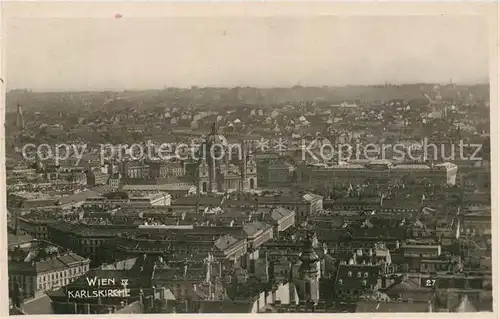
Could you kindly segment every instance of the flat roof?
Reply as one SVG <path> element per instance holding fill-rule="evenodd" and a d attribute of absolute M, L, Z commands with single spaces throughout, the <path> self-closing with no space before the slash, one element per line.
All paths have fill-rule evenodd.
<path fill-rule="evenodd" d="M 178 183 L 174 184 L 165 184 L 143 185 L 125 185 L 121 188 L 124 190 L 130 191 L 137 190 L 156 190 L 173 191 L 178 190 L 183 191 L 183 190 L 187 191 L 190 190 L 195 187 L 194 185 L 186 183 Z"/>

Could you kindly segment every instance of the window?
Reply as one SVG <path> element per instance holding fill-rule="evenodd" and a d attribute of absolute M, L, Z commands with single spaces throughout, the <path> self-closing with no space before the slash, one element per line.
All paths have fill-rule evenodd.
<path fill-rule="evenodd" d="M 352 277 L 352 271 L 349 271 L 348 273 L 348 277 Z"/>
<path fill-rule="evenodd" d="M 357 277 L 360 278 L 362 277 L 362 273 L 361 272 L 357 272 Z"/>
<path fill-rule="evenodd" d="M 366 280 L 362 280 L 362 285 L 365 286 L 367 285 L 367 281 Z"/>
<path fill-rule="evenodd" d="M 343 284 L 343 280 L 341 279 L 339 279 L 338 282 L 339 285 L 342 285 Z"/>
<path fill-rule="evenodd" d="M 365 272 L 364 274 L 364 278 L 368 278 L 368 272 Z"/>

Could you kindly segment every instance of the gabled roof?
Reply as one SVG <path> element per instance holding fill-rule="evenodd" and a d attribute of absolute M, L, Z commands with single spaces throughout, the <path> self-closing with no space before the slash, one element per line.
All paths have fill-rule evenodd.
<path fill-rule="evenodd" d="M 144 306 L 140 301 L 136 301 L 116 311 L 116 313 L 125 314 L 137 314 L 144 313 Z"/>
<path fill-rule="evenodd" d="M 385 289 L 385 290 L 388 294 L 400 292 L 416 290 L 420 288 L 420 286 L 416 283 L 410 280 L 404 280 L 400 282 L 392 284 L 392 285 Z"/>

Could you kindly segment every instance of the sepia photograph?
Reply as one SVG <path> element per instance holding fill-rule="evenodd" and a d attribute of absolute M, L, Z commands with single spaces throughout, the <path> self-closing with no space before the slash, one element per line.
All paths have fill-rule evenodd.
<path fill-rule="evenodd" d="M 493 313 L 496 218 L 492 218 L 491 155 L 490 103 L 497 102 L 498 81 L 490 79 L 498 50 L 497 4 L 477 5 L 474 10 L 458 10 L 459 6 L 428 6 L 417 15 L 410 5 L 391 11 L 391 5 L 371 6 L 330 4 L 327 11 L 303 5 L 190 4 L 14 3 L 2 4 L 2 84 L 5 100 L 2 112 L 4 121 L 2 199 L 7 237 L 3 246 L 10 315 L 214 314 L 317 313 Z"/>

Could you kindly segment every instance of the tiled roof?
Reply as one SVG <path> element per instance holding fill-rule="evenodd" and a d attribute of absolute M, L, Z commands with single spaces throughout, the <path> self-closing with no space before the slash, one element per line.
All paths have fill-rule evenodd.
<path fill-rule="evenodd" d="M 86 259 L 82 257 L 72 253 L 66 255 L 60 256 L 53 258 L 40 261 L 35 263 L 35 268 L 37 273 L 62 269 L 69 268 L 72 264 L 82 262 Z"/>
<path fill-rule="evenodd" d="M 394 284 L 385 289 L 385 292 L 389 294 L 390 295 L 396 293 L 404 292 L 407 291 L 411 291 L 420 289 L 420 286 L 416 283 L 411 280 L 404 280 L 402 281 Z"/>
<path fill-rule="evenodd" d="M 116 313 L 124 314 L 143 313 L 144 313 L 144 305 L 138 301 L 136 301 L 116 311 Z"/>
<path fill-rule="evenodd" d="M 211 205 L 216 206 L 221 205 L 222 199 L 221 197 L 212 197 L 205 196 L 201 197 L 183 197 L 178 199 L 173 202 L 173 205 L 194 205 L 197 203 L 200 205 Z"/>
<path fill-rule="evenodd" d="M 111 264 L 102 265 L 101 268 L 103 270 L 128 270 L 132 268 L 135 264 L 137 261 L 138 257 L 134 257 L 136 258 L 132 258 L 118 261 L 118 262 Z"/>
<path fill-rule="evenodd" d="M 284 218 L 291 216 L 294 212 L 290 210 L 283 207 L 277 207 L 272 210 L 270 215 L 273 220 L 278 221 Z"/>
<path fill-rule="evenodd" d="M 243 228 L 244 232 L 248 235 L 246 236 L 252 237 L 256 235 L 258 233 L 267 229 L 271 227 L 271 226 L 267 224 L 262 222 L 257 221 L 252 223 L 246 224 Z"/>
<path fill-rule="evenodd" d="M 67 196 L 61 197 L 57 200 L 60 205 L 63 205 L 85 201 L 87 198 L 91 197 L 95 197 L 99 195 L 99 194 L 94 191 L 90 190 L 86 191 L 84 191 L 79 193 L 73 194 Z"/>
<path fill-rule="evenodd" d="M 342 280 L 342 287 L 355 287 L 357 288 L 362 287 L 362 281 L 366 281 L 365 285 L 367 288 L 377 283 L 378 273 L 381 266 L 375 265 L 339 265 L 336 280 L 338 285 L 340 280 Z"/>
<path fill-rule="evenodd" d="M 215 247 L 222 251 L 227 249 L 232 246 L 239 241 L 238 240 L 238 239 L 228 235 L 227 235 L 220 237 L 215 243 Z"/>
<path fill-rule="evenodd" d="M 30 315 L 31 314 L 54 314 L 51 303 L 51 299 L 47 295 L 43 295 L 43 296 L 34 299 L 24 303 L 23 308 L 24 314 Z"/>
<path fill-rule="evenodd" d="M 8 235 L 8 245 L 10 246 L 14 246 L 19 244 L 28 242 L 32 241 L 33 238 L 31 236 L 27 235 L 14 235 L 10 233 Z"/>

